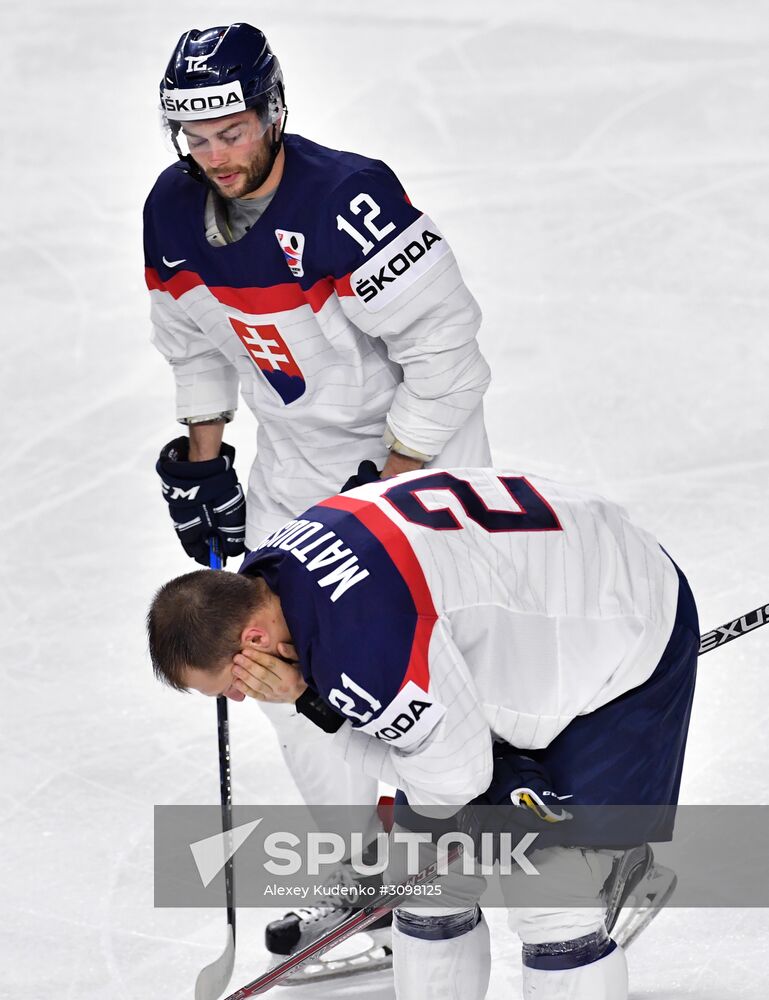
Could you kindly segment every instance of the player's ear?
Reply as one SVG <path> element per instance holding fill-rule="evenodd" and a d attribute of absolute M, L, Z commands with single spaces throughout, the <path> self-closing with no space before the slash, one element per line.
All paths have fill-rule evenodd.
<path fill-rule="evenodd" d="M 270 643 L 270 639 L 266 630 L 262 627 L 250 625 L 243 629 L 241 633 L 241 643 L 243 648 L 251 646 L 261 649 L 269 647 Z"/>

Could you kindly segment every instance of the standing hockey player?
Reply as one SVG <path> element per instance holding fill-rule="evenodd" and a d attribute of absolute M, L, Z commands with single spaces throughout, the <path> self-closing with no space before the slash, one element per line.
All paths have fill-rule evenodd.
<path fill-rule="evenodd" d="M 507 802 L 527 789 L 525 805 L 546 816 L 553 788 L 573 805 L 663 805 L 676 803 L 693 694 L 699 638 L 695 604 L 684 576 L 658 544 L 616 505 L 579 489 L 512 472 L 466 470 L 414 472 L 325 500 L 275 532 L 245 559 L 239 575 L 195 573 L 173 580 L 157 595 L 150 616 L 150 647 L 156 673 L 171 684 L 214 694 L 231 687 L 258 700 L 289 700 L 326 727 L 327 748 L 361 771 L 401 789 L 412 807 Z M 623 950 L 608 936 L 589 851 L 552 847 L 549 861 L 563 871 L 563 894 L 553 906 L 513 909 L 510 917 L 523 941 L 524 995 L 528 1000 L 626 1000 L 627 972 Z M 397 996 L 403 1000 L 482 1000 L 490 976 L 487 928 L 476 905 L 440 911 L 406 906 L 396 912 L 394 940 Z M 220 623 L 215 640 L 193 614 L 202 605 Z M 300 669 L 275 655 L 290 640 Z M 672 830 L 656 828 L 656 839 L 668 838 Z"/>
<path fill-rule="evenodd" d="M 488 465 L 490 460 L 481 404 L 490 374 L 476 342 L 481 312 L 464 283 L 448 241 L 432 220 L 412 205 L 394 173 L 381 161 L 331 149 L 296 135 L 285 135 L 286 109 L 282 71 L 261 30 L 244 23 L 186 32 L 177 44 L 160 85 L 161 110 L 180 159 L 160 175 L 144 207 L 145 254 L 154 343 L 171 364 L 176 382 L 176 416 L 189 433 L 163 447 L 157 466 L 177 534 L 188 555 L 207 565 L 209 537 L 217 536 L 225 557 L 241 554 L 290 517 L 350 482 L 356 483 L 430 465 Z M 307 802 L 376 803 L 376 782 L 357 772 L 348 774 L 346 789 L 312 745 L 306 722 L 291 708 L 268 706 L 293 777 Z M 234 449 L 223 441 L 223 429 L 236 410 L 239 390 L 258 421 L 256 458 L 250 473 L 245 501 L 233 466 Z"/>
<path fill-rule="evenodd" d="M 160 175 L 145 206 L 146 275 L 152 301 L 153 341 L 172 366 L 176 382 L 176 418 L 188 427 L 189 437 L 164 448 L 158 467 L 181 542 L 198 561 L 207 562 L 206 540 L 212 531 L 220 534 L 227 556 L 243 552 L 243 514 L 229 448 L 221 449 L 222 431 L 237 407 L 238 387 L 258 420 L 257 453 L 247 492 L 245 543 L 250 549 L 280 522 L 340 488 L 364 460 L 372 460 L 385 477 L 430 463 L 439 455 L 441 464 L 489 464 L 481 401 L 490 377 L 476 340 L 481 313 L 463 281 L 447 241 L 435 224 L 412 204 L 392 171 L 382 162 L 327 148 L 284 131 L 286 116 L 282 72 L 262 33 L 247 24 L 182 35 L 160 85 L 162 111 L 182 159 Z"/>

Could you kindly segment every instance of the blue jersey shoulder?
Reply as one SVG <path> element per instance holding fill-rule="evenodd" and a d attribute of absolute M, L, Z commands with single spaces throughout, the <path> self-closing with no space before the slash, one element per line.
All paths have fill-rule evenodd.
<path fill-rule="evenodd" d="M 186 231 L 189 226 L 180 227 L 180 220 L 195 220 L 199 225 L 202 233 L 205 202 L 208 189 L 204 183 L 192 177 L 186 164 L 179 161 L 164 169 L 158 177 L 145 202 L 144 209 L 144 231 L 145 267 L 161 268 L 164 253 L 171 257 L 177 255 L 172 246 L 178 243 L 180 230 Z"/>
<path fill-rule="evenodd" d="M 299 156 L 316 167 L 305 172 L 319 184 L 313 188 L 313 181 L 303 192 L 304 196 L 322 207 L 315 220 L 314 246 L 323 248 L 325 272 L 336 279 L 346 276 L 394 239 L 422 214 L 411 203 L 400 181 L 390 167 L 382 161 L 352 153 L 334 150 L 296 137 L 298 141 L 295 148 Z"/>
<path fill-rule="evenodd" d="M 261 574 L 281 600 L 283 611 L 307 681 L 327 702 L 343 710 L 355 726 L 372 720 L 393 701 L 407 676 L 423 629 L 417 629 L 424 610 L 381 539 L 354 514 L 320 504 L 275 532 L 245 559 L 240 572 Z"/>
<path fill-rule="evenodd" d="M 287 157 L 294 161 L 316 189 L 322 188 L 326 195 L 332 192 L 338 185 L 357 172 L 364 170 L 381 171 L 385 174 L 395 176 L 387 165 L 379 160 L 356 153 L 330 148 L 298 135 L 290 134 L 285 137 Z"/>
<path fill-rule="evenodd" d="M 293 227 L 305 235 L 305 260 L 308 271 L 314 278 L 328 276 L 334 278 L 344 277 L 363 263 L 372 250 L 384 247 L 421 214 L 411 204 L 401 183 L 390 167 L 382 161 L 351 152 L 336 150 L 295 135 L 286 137 L 286 167 L 281 186 L 287 202 L 289 198 L 296 216 Z"/>

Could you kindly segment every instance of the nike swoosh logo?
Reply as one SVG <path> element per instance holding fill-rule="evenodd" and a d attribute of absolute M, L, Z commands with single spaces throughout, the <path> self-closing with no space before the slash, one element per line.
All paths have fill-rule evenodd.
<path fill-rule="evenodd" d="M 162 260 L 165 266 L 172 268 L 176 267 L 186 262 L 186 258 L 174 261 L 169 261 L 163 255 Z"/>

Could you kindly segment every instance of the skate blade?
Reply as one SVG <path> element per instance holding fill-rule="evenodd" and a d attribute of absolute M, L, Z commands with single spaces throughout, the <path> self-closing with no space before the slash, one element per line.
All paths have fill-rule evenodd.
<path fill-rule="evenodd" d="M 317 961 L 308 963 L 295 973 L 284 980 L 282 986 L 296 986 L 376 972 L 392 970 L 392 952 L 390 944 L 391 936 L 388 928 L 381 931 L 364 932 L 354 936 L 347 942 L 330 951 L 327 956 Z M 344 954 L 345 945 L 355 945 L 359 938 L 368 939 L 368 947 L 351 954 Z"/>
<path fill-rule="evenodd" d="M 621 914 L 616 924 L 612 938 L 626 951 L 631 945 L 659 914 L 672 896 L 677 886 L 677 876 L 669 869 L 661 869 L 650 881 L 642 884 L 645 890 L 642 900 L 626 913 Z M 639 905 L 642 901 L 645 905 Z"/>
<path fill-rule="evenodd" d="M 612 936 L 622 910 L 632 898 L 634 890 L 646 879 L 653 867 L 655 861 L 649 844 L 642 847 L 630 852 L 620 860 L 618 871 L 612 873 L 613 878 L 612 889 L 606 906 L 605 921 L 607 932 Z"/>

